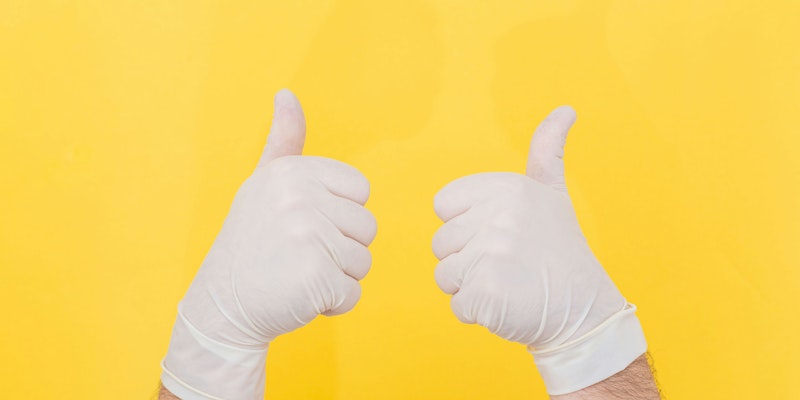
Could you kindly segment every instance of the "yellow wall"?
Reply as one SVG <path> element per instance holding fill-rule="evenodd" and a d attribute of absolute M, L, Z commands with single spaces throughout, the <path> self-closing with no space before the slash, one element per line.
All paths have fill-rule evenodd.
<path fill-rule="evenodd" d="M 354 165 L 371 178 L 373 194 L 368 206 L 380 221 L 372 271 L 363 284 L 363 300 L 351 314 L 318 320 L 272 344 L 268 365 L 268 397 L 275 399 L 529 399 L 546 397 L 529 356 L 521 345 L 506 343 L 478 327 L 459 324 L 434 282 L 430 238 L 439 224 L 432 210 L 432 195 L 452 178 L 481 171 L 523 171 L 529 138 L 536 124 L 556 105 L 572 104 L 580 114 L 567 148 L 567 178 L 584 230 L 602 262 L 627 297 L 638 305 L 665 394 L 675 399 L 799 398 L 800 281 L 800 38 L 797 1 L 518 1 L 500 6 L 487 1 L 81 1 L 0 0 L 0 398 L 144 399 L 155 390 L 177 304 L 218 231 L 237 187 L 255 166 L 271 117 L 272 95 L 281 87 L 293 88 L 305 106 L 309 129 L 306 153 L 333 157 Z"/>

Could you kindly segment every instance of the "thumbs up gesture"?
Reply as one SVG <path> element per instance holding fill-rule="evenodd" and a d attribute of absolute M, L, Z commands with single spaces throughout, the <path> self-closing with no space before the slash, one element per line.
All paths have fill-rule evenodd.
<path fill-rule="evenodd" d="M 435 270 L 435 280 L 443 292 L 452 295 L 451 306 L 457 318 L 464 323 L 481 325 L 500 337 L 527 345 L 551 395 L 564 394 L 585 388 L 622 370 L 646 351 L 646 343 L 633 306 L 628 304 L 595 257 L 581 231 L 565 185 L 563 157 L 567 133 L 577 117 L 570 107 L 560 107 L 552 112 L 537 129 L 531 142 L 526 175 L 511 173 L 483 173 L 460 178 L 447 185 L 435 197 L 434 206 L 437 216 L 445 222 L 433 237 L 433 252 L 440 261 Z"/>
<path fill-rule="evenodd" d="M 331 159 L 301 155 L 305 137 L 305 121 L 301 105 L 291 92 L 285 90 L 276 94 L 274 118 L 267 144 L 255 171 L 240 187 L 222 229 L 181 303 L 168 352 L 163 362 L 162 383 L 174 394 L 183 399 L 263 399 L 267 345 L 278 336 L 301 327 L 320 314 L 335 315 L 350 311 L 359 299 L 361 291 L 358 281 L 366 275 L 371 266 L 371 256 L 367 247 L 376 235 L 376 223 L 372 214 L 363 207 L 369 196 L 369 183 L 359 171 L 343 163 Z"/>

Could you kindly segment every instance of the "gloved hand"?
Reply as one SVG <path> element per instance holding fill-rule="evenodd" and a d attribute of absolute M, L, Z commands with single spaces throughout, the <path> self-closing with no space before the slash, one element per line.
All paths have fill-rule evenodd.
<path fill-rule="evenodd" d="M 180 305 L 168 352 L 163 364 L 162 382 L 166 388 L 182 399 L 263 399 L 267 345 L 278 336 L 307 324 L 319 314 L 335 315 L 350 311 L 359 299 L 361 291 L 358 281 L 366 275 L 371 265 L 371 255 L 367 248 L 376 234 L 376 222 L 371 213 L 363 207 L 369 195 L 369 183 L 361 173 L 346 164 L 327 158 L 301 156 L 305 135 L 305 121 L 300 104 L 291 92 L 284 90 L 276 95 L 273 123 L 267 145 L 256 170 L 241 186 L 220 232 Z"/>
<path fill-rule="evenodd" d="M 451 306 L 459 321 L 479 324 L 502 338 L 527 345 L 551 395 L 570 393 L 592 385 L 622 370 L 646 350 L 646 343 L 633 306 L 628 304 L 591 251 L 577 221 L 565 184 L 563 158 L 563 149 L 568 131 L 577 117 L 570 107 L 560 107 L 551 113 L 537 129 L 531 143 L 526 176 L 514 173 L 483 173 L 460 178 L 447 185 L 435 196 L 435 212 L 445 223 L 433 237 L 433 251 L 440 261 L 435 271 L 436 282 L 445 293 L 452 294 Z"/>

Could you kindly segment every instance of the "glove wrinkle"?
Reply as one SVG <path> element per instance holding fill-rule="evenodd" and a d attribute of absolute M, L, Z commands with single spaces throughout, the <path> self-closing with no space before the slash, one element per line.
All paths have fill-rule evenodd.
<path fill-rule="evenodd" d="M 217 311 L 229 322 L 237 328 L 243 333 L 253 340 L 258 343 L 260 334 L 259 336 L 255 330 L 251 330 L 246 327 L 242 325 L 232 317 L 226 312 L 224 307 L 222 307 L 221 302 L 216 294 L 210 291 L 209 295 L 212 300 L 217 307 Z M 227 339 L 236 345 L 249 346 L 249 344 L 242 342 L 237 342 L 231 338 Z M 237 303 L 238 305 L 238 298 Z"/>
<path fill-rule="evenodd" d="M 538 348 L 544 348 L 549 344 L 554 341 L 559 337 L 569 321 L 571 307 L 572 303 L 571 288 L 567 287 L 567 294 L 564 296 L 566 303 L 562 313 L 564 317 L 560 326 L 556 330 L 550 337 L 539 342 Z"/>
<path fill-rule="evenodd" d="M 223 308 L 220 310 L 232 324 L 257 341 L 263 342 L 267 339 L 263 335 L 259 335 L 257 332 L 265 330 L 259 327 L 257 323 L 250 317 L 244 308 L 240 299 L 237 287 L 236 273 L 234 269 L 231 273 L 231 292 L 237 308 L 248 327 L 245 327 L 226 314 Z"/>
<path fill-rule="evenodd" d="M 572 339 L 576 333 L 584 324 L 587 320 L 589 316 L 591 311 L 595 308 L 596 304 L 597 292 L 593 290 L 593 295 L 590 302 L 587 303 L 582 312 L 580 316 L 575 322 L 574 327 L 569 333 L 565 335 L 564 342 L 566 342 Z"/>
<path fill-rule="evenodd" d="M 550 287 L 549 280 L 549 274 L 547 269 L 543 269 L 541 274 L 543 283 L 542 287 L 543 289 L 543 295 L 544 303 L 542 307 L 545 311 L 549 309 L 550 292 L 549 294 Z M 547 323 L 547 313 L 542 313 L 540 321 L 539 326 L 533 338 L 528 343 L 537 343 L 543 334 Z"/>
<path fill-rule="evenodd" d="M 508 297 L 504 295 L 501 301 L 501 305 L 500 309 L 501 311 L 499 314 L 499 319 L 496 330 L 492 331 L 493 334 L 497 334 L 497 332 L 503 330 L 504 324 L 505 319 L 509 309 L 508 306 Z M 512 336 L 516 336 L 514 331 L 512 331 Z"/>

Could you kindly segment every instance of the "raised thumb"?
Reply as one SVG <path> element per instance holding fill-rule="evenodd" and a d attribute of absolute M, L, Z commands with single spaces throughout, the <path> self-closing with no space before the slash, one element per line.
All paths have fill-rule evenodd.
<path fill-rule="evenodd" d="M 564 147 L 569 129 L 574 123 L 577 117 L 575 111 L 569 106 L 560 106 L 550 113 L 537 128 L 531 141 L 526 171 L 527 176 L 562 191 L 566 192 L 566 186 L 564 174 Z"/>
<path fill-rule="evenodd" d="M 274 108 L 272 124 L 266 145 L 259 161 L 258 166 L 262 166 L 277 158 L 292 155 L 301 155 L 304 144 L 306 127 L 304 114 L 298 99 L 292 92 L 287 89 L 282 89 L 276 95 L 274 99 Z"/>

